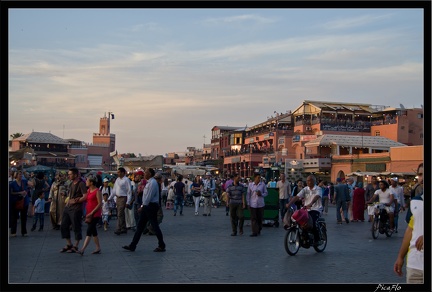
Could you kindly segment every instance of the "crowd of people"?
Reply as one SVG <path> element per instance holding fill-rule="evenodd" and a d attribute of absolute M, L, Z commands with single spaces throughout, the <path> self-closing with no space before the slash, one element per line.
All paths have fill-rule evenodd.
<path fill-rule="evenodd" d="M 192 196 L 195 217 L 199 214 L 199 207 L 203 208 L 203 216 L 211 216 L 211 209 L 220 205 L 224 206 L 231 226 L 231 236 L 244 235 L 244 210 L 249 210 L 251 223 L 251 237 L 261 236 L 268 188 L 277 188 L 279 215 L 282 222 L 288 209 L 307 208 L 313 221 L 314 236 L 318 237 L 315 227 L 316 220 L 323 215 L 328 215 L 328 207 L 330 203 L 336 206 L 335 220 L 337 224 L 368 221 L 372 223 L 376 210 L 375 203 L 384 204 L 390 219 L 391 232 L 397 232 L 399 216 L 401 212 L 408 210 L 405 220 L 408 224 L 399 254 L 393 269 L 398 275 L 402 275 L 402 267 L 406 259 L 407 283 L 418 283 L 423 280 L 423 165 L 420 164 L 417 171 L 419 179 L 408 199 L 404 195 L 403 189 L 398 183 L 398 177 L 380 181 L 374 176 L 366 186 L 350 177 L 337 179 L 335 184 L 317 178 L 313 175 L 307 176 L 305 185 L 302 180 L 290 183 L 282 173 L 279 180 L 274 179 L 266 183 L 259 173 L 255 173 L 252 179 L 244 179 L 236 172 L 223 179 L 216 178 L 209 172 L 202 177 L 197 176 L 189 180 L 180 175 L 173 181 L 151 168 L 137 171 L 129 176 L 123 167 L 118 168 L 117 177 L 111 181 L 107 178 L 103 179 L 100 173 L 83 177 L 76 168 L 70 168 L 67 173 L 63 172 L 56 173 L 54 181 L 50 184 L 40 176 L 36 178 L 21 171 L 12 171 L 9 180 L 9 219 L 10 237 L 16 237 L 19 221 L 22 236 L 27 236 L 27 217 L 34 217 L 31 231 L 35 231 L 39 221 L 39 231 L 43 231 L 45 206 L 49 204 L 49 219 L 52 229 L 60 231 L 60 236 L 67 244 L 59 252 L 84 254 L 93 237 L 95 249 L 91 254 L 100 254 L 102 249 L 98 237 L 98 228 L 102 227 L 107 232 L 111 216 L 115 215 L 117 219 L 114 233 L 119 236 L 131 229 L 134 233 L 131 243 L 122 247 L 129 251 L 135 251 L 141 236 L 147 233 L 156 235 L 158 244 L 153 252 L 165 252 L 166 246 L 160 226 L 165 210 L 173 209 L 173 215 L 184 215 L 183 205 L 188 196 Z M 79 244 L 82 239 L 82 222 L 87 224 L 86 236 L 80 249 Z M 45 192 L 50 193 L 45 201 Z"/>

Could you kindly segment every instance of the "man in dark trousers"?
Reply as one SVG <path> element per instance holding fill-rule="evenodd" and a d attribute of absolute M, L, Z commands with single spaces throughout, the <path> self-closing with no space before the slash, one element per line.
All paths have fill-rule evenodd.
<path fill-rule="evenodd" d="M 145 171 L 144 176 L 147 181 L 146 185 L 143 192 L 143 201 L 141 206 L 139 209 L 140 215 L 136 230 L 133 238 L 131 243 L 122 247 L 125 249 L 131 251 L 135 251 L 137 245 L 144 230 L 144 229 L 149 221 L 152 226 L 155 234 L 158 240 L 158 246 L 153 252 L 165 252 L 165 248 L 166 246 L 163 240 L 163 235 L 160 229 L 157 219 L 157 213 L 160 207 L 160 190 L 158 182 L 154 179 L 155 173 L 153 168 L 149 168 Z"/>
<path fill-rule="evenodd" d="M 337 224 L 342 224 L 342 221 L 340 209 L 342 208 L 345 220 L 347 224 L 349 223 L 348 212 L 346 202 L 349 197 L 349 190 L 348 186 L 344 183 L 342 183 L 342 178 L 337 178 L 337 183 L 335 187 L 334 185 L 334 195 L 332 199 L 332 203 L 337 205 L 336 206 L 336 210 Z"/>

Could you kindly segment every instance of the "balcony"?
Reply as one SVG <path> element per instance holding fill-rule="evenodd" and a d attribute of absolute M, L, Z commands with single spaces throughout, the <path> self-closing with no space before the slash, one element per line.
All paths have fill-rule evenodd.
<path fill-rule="evenodd" d="M 302 164 L 305 172 L 315 172 L 330 171 L 332 166 L 331 162 L 331 158 L 308 158 L 310 159 L 306 159 L 302 160 Z"/>

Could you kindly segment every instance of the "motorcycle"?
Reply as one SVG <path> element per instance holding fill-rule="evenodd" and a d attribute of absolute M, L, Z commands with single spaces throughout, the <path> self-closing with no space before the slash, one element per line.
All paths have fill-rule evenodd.
<path fill-rule="evenodd" d="M 187 193 L 186 198 L 184 201 L 184 206 L 194 206 L 194 199 L 192 194 L 188 194 Z"/>
<path fill-rule="evenodd" d="M 374 239 L 378 238 L 379 234 L 386 234 L 387 238 L 392 236 L 393 232 L 390 227 L 390 220 L 387 212 L 385 209 L 385 204 L 379 203 L 375 205 L 377 209 L 375 214 L 374 219 L 372 226 L 372 235 Z"/>
<path fill-rule="evenodd" d="M 318 230 L 319 236 L 319 240 L 315 241 L 313 233 L 313 224 L 312 219 L 308 213 L 307 209 L 304 207 L 296 211 L 295 211 L 291 217 L 290 225 L 286 227 L 287 232 L 286 232 L 284 240 L 284 246 L 287 253 L 291 256 L 295 256 L 301 247 L 308 249 L 312 246 L 316 252 L 322 252 L 325 250 L 327 243 L 327 233 L 325 219 L 321 217 L 317 219 L 316 226 Z"/>

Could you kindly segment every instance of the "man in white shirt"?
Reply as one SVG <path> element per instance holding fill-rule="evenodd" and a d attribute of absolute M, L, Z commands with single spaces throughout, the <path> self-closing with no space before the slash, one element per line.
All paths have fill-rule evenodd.
<path fill-rule="evenodd" d="M 316 227 L 316 221 L 321 215 L 323 209 L 322 204 L 322 188 L 317 185 L 315 176 L 309 175 L 306 180 L 307 186 L 302 189 L 296 196 L 292 197 L 288 204 L 286 206 L 287 210 L 293 202 L 294 204 L 298 200 L 304 199 L 304 207 L 311 210 L 308 211 L 313 221 L 313 232 L 316 243 L 319 239 L 319 235 L 318 231 Z"/>
<path fill-rule="evenodd" d="M 282 221 L 286 211 L 285 206 L 288 200 L 291 193 L 291 184 L 287 181 L 284 173 L 283 172 L 280 176 L 280 180 L 277 182 L 276 187 L 279 191 L 279 203 L 280 217 Z"/>
<path fill-rule="evenodd" d="M 395 202 L 394 200 L 395 205 L 394 218 L 395 233 L 399 232 L 398 231 L 398 223 L 399 213 L 404 210 L 404 192 L 402 187 L 398 185 L 398 178 L 394 176 L 391 180 L 390 192 L 392 192 Z"/>
<path fill-rule="evenodd" d="M 126 172 L 125 168 L 121 167 L 117 170 L 118 177 L 114 184 L 111 194 L 107 200 L 110 200 L 116 197 L 117 215 L 118 220 L 117 221 L 117 225 L 115 233 L 117 236 L 123 233 L 126 234 L 127 232 L 125 216 L 125 208 L 131 204 L 132 197 L 131 180 L 126 176 Z"/>
<path fill-rule="evenodd" d="M 206 172 L 206 177 L 203 181 L 203 187 L 204 205 L 204 209 L 203 216 L 211 216 L 212 202 L 212 200 L 215 188 L 215 182 L 213 178 L 212 177 L 210 172 Z"/>

